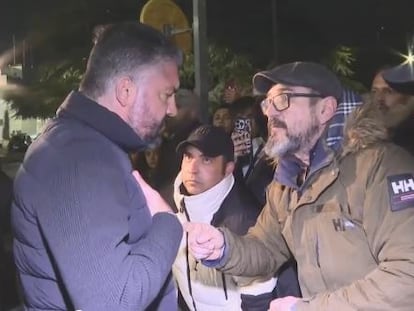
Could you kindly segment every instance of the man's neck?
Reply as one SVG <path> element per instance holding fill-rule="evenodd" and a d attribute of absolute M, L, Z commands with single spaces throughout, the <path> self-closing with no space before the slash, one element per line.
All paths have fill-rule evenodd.
<path fill-rule="evenodd" d="M 310 166 L 311 154 L 318 141 L 321 136 L 321 132 L 319 135 L 315 135 L 315 137 L 309 141 L 309 144 L 300 150 L 295 153 L 294 154 L 295 157 L 303 163 L 306 167 Z"/>

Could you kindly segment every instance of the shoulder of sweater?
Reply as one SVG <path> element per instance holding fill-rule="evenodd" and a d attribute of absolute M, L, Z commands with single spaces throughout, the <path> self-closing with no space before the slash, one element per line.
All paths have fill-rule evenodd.
<path fill-rule="evenodd" d="M 51 137 L 47 136 L 33 142 L 25 156 L 24 164 L 26 172 L 36 179 L 45 187 L 50 183 L 54 183 L 58 178 L 69 179 L 71 174 L 75 178 L 84 178 L 97 180 L 105 178 L 110 178 L 114 183 L 120 182 L 124 177 L 126 172 L 130 172 L 131 168 L 128 156 L 120 150 L 111 145 L 109 141 L 105 142 L 99 139 L 90 139 L 84 138 L 78 140 L 74 135 L 65 135 L 64 139 L 59 135 Z"/>

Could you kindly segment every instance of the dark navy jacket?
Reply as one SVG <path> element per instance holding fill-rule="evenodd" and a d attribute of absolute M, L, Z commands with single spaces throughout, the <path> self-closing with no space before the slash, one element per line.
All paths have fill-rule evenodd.
<path fill-rule="evenodd" d="M 144 310 L 176 310 L 175 291 L 169 275 L 182 235 L 182 228 L 175 216 L 167 213 L 159 213 L 151 217 L 146 201 L 132 174 L 132 169 L 127 153 L 131 150 L 141 150 L 146 146 L 125 122 L 113 113 L 77 92 L 73 92 L 68 97 L 43 133 L 30 147 L 15 179 L 15 195 L 12 211 L 12 224 L 14 231 L 14 254 L 22 285 L 27 310 L 81 310 L 85 311 Z"/>

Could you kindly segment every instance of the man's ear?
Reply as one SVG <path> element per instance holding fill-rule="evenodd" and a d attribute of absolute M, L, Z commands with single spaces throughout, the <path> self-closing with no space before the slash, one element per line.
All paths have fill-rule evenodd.
<path fill-rule="evenodd" d="M 131 79 L 132 78 L 126 77 L 122 77 L 116 81 L 116 98 L 120 105 L 124 107 L 128 105 L 135 98 L 136 90 L 136 86 Z"/>
<path fill-rule="evenodd" d="M 337 109 L 337 101 L 334 97 L 330 96 L 328 96 L 322 100 L 319 113 L 320 122 L 321 124 L 325 124 L 331 120 L 331 119 L 334 115 Z"/>
<path fill-rule="evenodd" d="M 235 168 L 235 163 L 233 161 L 229 161 L 229 163 L 228 161 L 225 167 L 225 177 L 226 177 L 231 174 L 232 174 Z"/>

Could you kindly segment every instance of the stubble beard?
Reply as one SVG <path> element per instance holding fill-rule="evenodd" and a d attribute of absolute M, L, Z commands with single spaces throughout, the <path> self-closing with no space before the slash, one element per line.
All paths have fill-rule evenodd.
<path fill-rule="evenodd" d="M 161 130 L 165 121 L 164 117 L 160 122 L 151 114 L 148 108 L 150 105 L 144 96 L 140 101 L 133 106 L 132 110 L 132 114 L 130 117 L 130 122 L 131 126 L 135 132 L 141 139 L 145 143 L 151 146 L 156 146 L 160 144 L 161 138 L 160 136 Z M 148 109 L 144 109 L 145 106 Z"/>
<path fill-rule="evenodd" d="M 414 97 L 406 97 L 404 102 L 400 102 L 390 107 L 389 106 L 387 111 L 382 111 L 385 124 L 386 127 L 392 129 L 397 127 L 409 118 L 414 114 Z"/>

